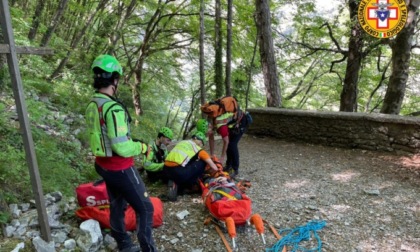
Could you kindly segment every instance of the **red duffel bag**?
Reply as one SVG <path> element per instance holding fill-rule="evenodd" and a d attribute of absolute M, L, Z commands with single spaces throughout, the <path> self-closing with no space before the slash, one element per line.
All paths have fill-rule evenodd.
<path fill-rule="evenodd" d="M 79 185 L 76 189 L 77 200 L 80 207 L 91 206 L 98 206 L 109 205 L 108 195 L 107 192 L 106 185 L 104 181 L 105 180 L 99 180 L 97 181 Z"/>
<path fill-rule="evenodd" d="M 93 219 L 97 220 L 102 228 L 110 228 L 110 211 L 109 207 L 101 206 L 103 207 L 98 207 L 86 206 L 76 210 L 76 215 L 83 220 Z M 156 228 L 163 224 L 163 203 L 159 198 L 155 197 L 150 197 L 152 203 L 154 208 L 153 219 L 153 227 Z M 134 210 L 129 204 L 125 212 L 125 222 L 127 231 L 132 231 L 136 229 L 136 215 Z"/>
<path fill-rule="evenodd" d="M 75 214 L 83 220 L 92 219 L 98 220 L 102 228 L 110 228 L 109 219 L 110 212 L 109 207 L 109 201 L 105 182 L 101 180 L 80 185 L 76 188 L 77 200 L 80 207 Z M 160 227 L 163 223 L 163 202 L 158 198 L 154 197 L 150 197 L 152 203 L 154 208 L 153 221 L 153 227 Z M 129 204 L 125 213 L 126 230 L 131 231 L 136 229 L 136 218 L 134 209 Z"/>

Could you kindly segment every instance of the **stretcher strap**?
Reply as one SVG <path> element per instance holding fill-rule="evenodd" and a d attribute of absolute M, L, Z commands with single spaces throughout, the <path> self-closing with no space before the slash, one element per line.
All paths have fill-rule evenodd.
<path fill-rule="evenodd" d="M 221 190 L 215 190 L 212 192 L 218 193 L 222 195 L 231 200 L 237 200 L 237 198 L 232 195 L 229 194 Z"/>

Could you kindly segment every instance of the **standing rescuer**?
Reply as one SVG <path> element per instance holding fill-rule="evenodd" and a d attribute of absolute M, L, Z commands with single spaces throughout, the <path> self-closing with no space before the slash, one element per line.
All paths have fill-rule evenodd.
<path fill-rule="evenodd" d="M 153 211 L 154 209 L 144 184 L 137 170 L 134 166 L 134 156 L 147 153 L 150 149 L 146 144 L 132 140 L 130 133 L 130 126 L 131 118 L 125 106 L 115 98 L 118 87 L 119 79 L 122 74 L 122 68 L 120 64 L 112 55 L 100 55 L 94 61 L 91 67 L 94 74 L 94 81 L 93 86 L 96 91 L 87 107 L 86 116 L 87 130 L 89 134 L 89 141 L 92 152 L 95 157 L 95 168 L 98 174 L 103 177 L 106 184 L 110 203 L 110 219 L 111 233 L 118 245 L 119 251 L 129 252 L 142 251 L 157 251 L 152 234 Z M 132 241 L 125 228 L 124 217 L 128 202 L 136 212 L 137 236 L 140 247 L 133 245 Z"/>

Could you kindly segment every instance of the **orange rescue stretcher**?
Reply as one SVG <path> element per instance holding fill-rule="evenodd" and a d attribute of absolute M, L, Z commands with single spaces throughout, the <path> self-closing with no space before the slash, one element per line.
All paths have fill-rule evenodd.
<path fill-rule="evenodd" d="M 264 234 L 265 229 L 264 225 L 266 225 L 279 241 L 281 238 L 277 231 L 270 223 L 265 220 L 264 221 L 258 213 L 252 214 L 252 201 L 245 193 L 246 190 L 252 186 L 248 180 L 242 180 L 238 182 L 230 178 L 227 172 L 218 172 L 211 175 L 206 175 L 203 179 L 199 181 L 202 191 L 202 195 L 203 203 L 211 215 L 204 221 L 205 226 L 213 223 L 228 252 L 238 249 L 235 241 L 236 235 L 236 226 L 249 225 L 249 226 L 253 225 L 260 236 L 264 245 L 266 244 Z M 223 233 L 222 229 L 228 232 L 231 239 L 232 247 L 226 239 Z M 213 161 L 219 166 L 221 166 L 216 157 L 212 157 Z M 286 252 L 285 247 L 282 252 Z"/>

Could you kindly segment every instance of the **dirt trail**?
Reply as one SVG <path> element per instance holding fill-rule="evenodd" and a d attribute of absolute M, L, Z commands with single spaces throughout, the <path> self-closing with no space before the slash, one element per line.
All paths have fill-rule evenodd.
<path fill-rule="evenodd" d="M 252 186 L 247 193 L 253 201 L 253 211 L 275 225 L 277 229 L 291 228 L 304 225 L 312 220 L 325 221 L 327 225 L 318 232 L 323 245 L 322 251 L 345 252 L 349 251 L 360 252 L 393 252 L 397 251 L 420 252 L 420 156 L 396 156 L 386 153 L 344 149 L 280 141 L 269 138 L 258 138 L 251 136 L 244 136 L 240 143 L 241 164 L 240 177 L 250 179 Z M 154 230 L 155 239 L 161 251 L 192 251 L 196 252 L 217 251 L 225 251 L 223 244 L 213 226 L 204 226 L 203 222 L 208 213 L 201 203 L 199 195 L 186 195 L 179 198 L 178 203 L 165 202 L 165 222 L 163 226 Z M 252 228 L 239 228 L 237 240 L 239 251 L 264 251 L 276 244 L 276 238 L 266 230 L 266 245 L 262 244 L 261 239 Z M 148 185 L 151 195 L 158 195 L 166 190 L 162 185 Z M 186 209 L 190 214 L 183 220 L 179 220 L 175 215 Z M 315 246 L 313 242 L 300 244 Z M 221 148 L 219 140 L 217 148 Z"/>

